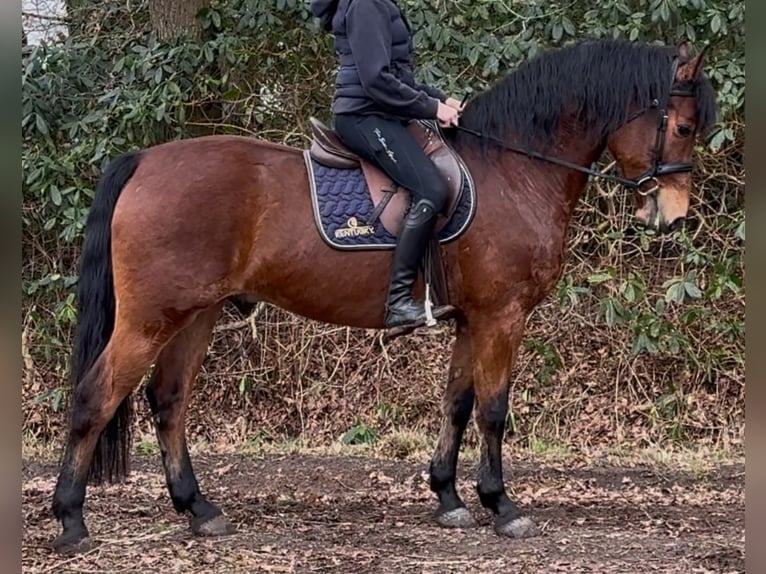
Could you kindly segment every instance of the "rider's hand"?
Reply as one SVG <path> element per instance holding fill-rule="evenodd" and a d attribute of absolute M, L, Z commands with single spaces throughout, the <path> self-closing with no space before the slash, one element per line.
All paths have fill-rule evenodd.
<path fill-rule="evenodd" d="M 437 118 L 441 127 L 457 126 L 458 124 L 459 114 L 458 109 L 454 107 L 441 102 L 439 102 L 437 113 Z"/>
<path fill-rule="evenodd" d="M 461 112 L 463 111 L 464 105 L 458 100 L 454 98 L 450 97 L 446 100 L 445 104 Z"/>

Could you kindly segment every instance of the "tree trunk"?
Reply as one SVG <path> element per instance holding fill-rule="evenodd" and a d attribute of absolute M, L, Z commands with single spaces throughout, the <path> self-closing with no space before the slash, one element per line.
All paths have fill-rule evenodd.
<path fill-rule="evenodd" d="M 206 4 L 208 0 L 149 0 L 149 7 L 152 28 L 161 39 L 169 39 L 187 32 L 192 37 L 199 37 L 200 29 L 196 16 L 200 9 Z"/>

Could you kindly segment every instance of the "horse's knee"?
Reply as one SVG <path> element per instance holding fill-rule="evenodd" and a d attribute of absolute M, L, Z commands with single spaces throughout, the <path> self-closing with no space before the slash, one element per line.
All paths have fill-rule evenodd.
<path fill-rule="evenodd" d="M 470 388 L 462 390 L 449 399 L 449 407 L 451 410 L 451 418 L 454 425 L 459 428 L 465 428 L 467 425 L 473 410 L 475 394 L 473 388 Z"/>
<path fill-rule="evenodd" d="M 480 400 L 477 412 L 477 421 L 485 436 L 502 436 L 505 428 L 508 409 L 508 399 L 507 392 L 501 392 L 485 400 Z"/>

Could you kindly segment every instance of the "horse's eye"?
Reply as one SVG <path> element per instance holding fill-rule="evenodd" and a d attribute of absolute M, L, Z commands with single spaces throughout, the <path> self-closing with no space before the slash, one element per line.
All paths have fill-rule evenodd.
<path fill-rule="evenodd" d="M 678 125 L 676 128 L 676 134 L 680 137 L 684 138 L 688 137 L 692 135 L 694 131 L 692 127 L 688 125 Z"/>

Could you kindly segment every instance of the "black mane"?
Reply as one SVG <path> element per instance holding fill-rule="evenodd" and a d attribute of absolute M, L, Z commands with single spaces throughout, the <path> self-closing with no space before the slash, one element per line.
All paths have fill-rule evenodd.
<path fill-rule="evenodd" d="M 552 144 L 563 112 L 575 112 L 585 128 L 596 132 L 599 137 L 605 137 L 621 126 L 627 119 L 628 105 L 632 102 L 645 107 L 655 98 L 663 98 L 669 91 L 672 61 L 676 51 L 671 47 L 616 41 L 582 41 L 565 48 L 546 52 L 522 65 L 487 91 L 478 95 L 467 104 L 461 118 L 461 125 L 492 137 L 505 138 L 512 133 L 528 143 Z M 716 121 L 717 113 L 714 91 L 708 79 L 702 75 L 692 88 L 696 96 L 698 134 L 707 134 Z M 474 136 L 457 132 L 457 143 L 477 143 Z"/>

